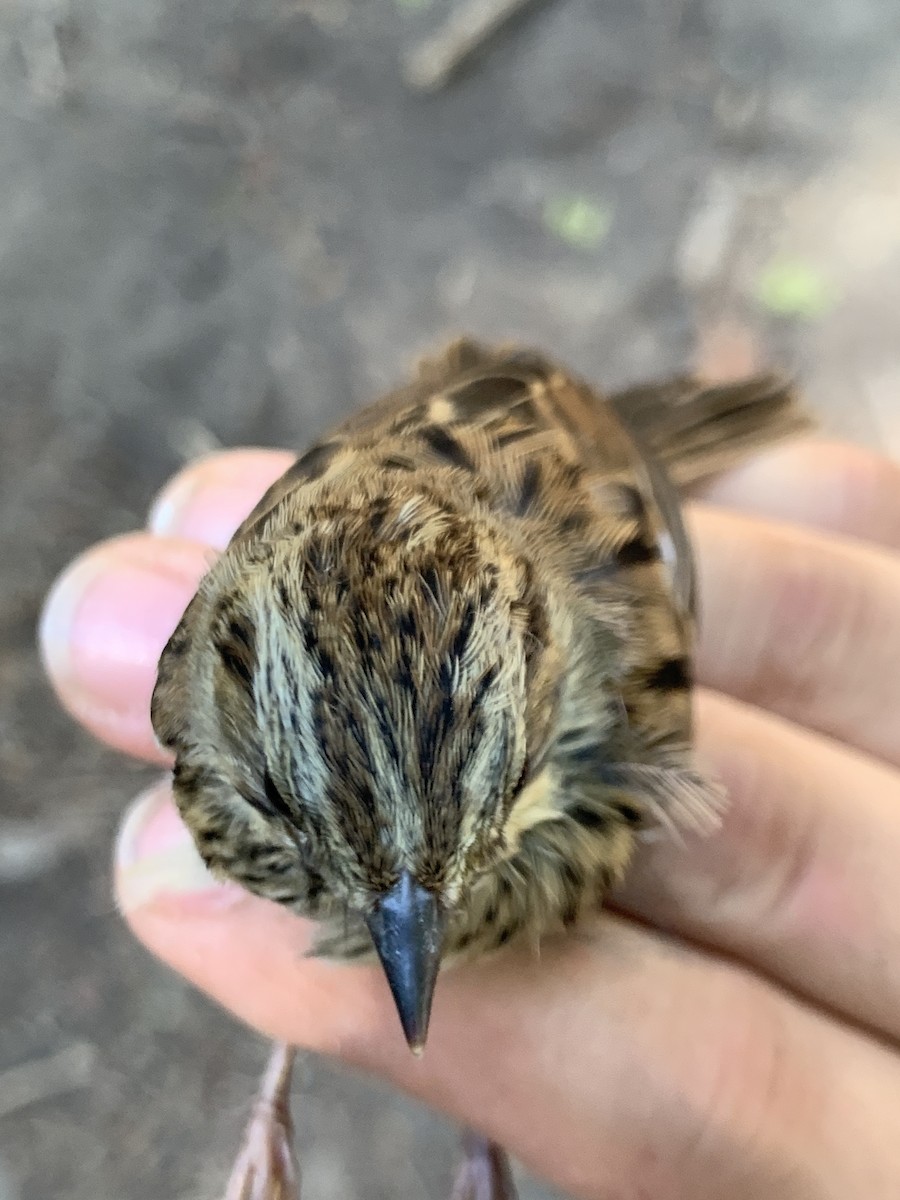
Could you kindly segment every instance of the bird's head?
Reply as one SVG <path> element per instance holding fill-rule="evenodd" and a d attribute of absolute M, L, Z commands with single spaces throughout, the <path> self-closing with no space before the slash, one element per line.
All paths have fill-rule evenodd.
<path fill-rule="evenodd" d="M 543 729 L 548 688 L 541 660 L 548 641 L 546 606 L 535 587 L 528 564 L 489 523 L 421 493 L 317 509 L 314 520 L 274 539 L 235 544 L 210 573 L 163 655 L 152 714 L 160 739 L 175 750 L 178 803 L 208 864 L 254 891 L 313 916 L 353 914 L 363 917 L 387 976 L 406 1035 L 413 1049 L 424 1043 L 434 986 L 447 933 L 477 878 L 508 853 L 505 825 Z"/>

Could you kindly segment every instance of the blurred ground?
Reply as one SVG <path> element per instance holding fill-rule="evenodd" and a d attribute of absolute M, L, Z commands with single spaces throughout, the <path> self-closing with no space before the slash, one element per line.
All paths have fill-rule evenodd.
<path fill-rule="evenodd" d="M 87 740 L 56 709 L 36 665 L 32 632 L 44 590 L 64 563 L 89 542 L 139 524 L 155 488 L 188 455 L 218 443 L 299 443 L 398 376 L 414 353 L 459 329 L 538 342 L 605 384 L 653 376 L 698 360 L 722 374 L 740 373 L 754 357 L 795 368 L 834 427 L 900 449 L 900 9 L 894 0 L 603 0 L 561 0 L 537 6 L 443 93 L 417 96 L 402 84 L 400 57 L 441 23 L 450 0 L 196 0 L 189 5 L 163 0 L 37 0 L 0 7 L 0 798 L 0 1200 L 213 1200 L 264 1049 L 133 946 L 111 908 L 106 851 L 119 812 L 143 776 Z M 360 1080 L 310 1063 L 299 1112 L 309 1200 L 439 1200 L 447 1191 L 456 1135 L 430 1116 Z"/>

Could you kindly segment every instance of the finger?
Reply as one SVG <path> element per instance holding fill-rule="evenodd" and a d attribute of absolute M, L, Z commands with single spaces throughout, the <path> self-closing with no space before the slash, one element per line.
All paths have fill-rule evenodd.
<path fill-rule="evenodd" d="M 238 449 L 214 454 L 189 465 L 166 484 L 154 502 L 148 518 L 148 527 L 153 533 L 194 540 L 221 550 L 226 547 L 232 535 L 269 486 L 286 471 L 297 456 L 284 451 L 257 449 Z"/>
<path fill-rule="evenodd" d="M 869 542 L 893 550 L 900 550 L 900 465 L 877 453 L 845 443 L 802 441 L 779 446 L 754 457 L 705 487 L 704 498 L 713 505 L 740 510 L 750 515 L 784 521 Z"/>
<path fill-rule="evenodd" d="M 856 538 L 900 550 L 900 466 L 884 456 L 847 443 L 802 440 L 773 448 L 756 456 L 706 486 L 703 496 L 712 504 Z M 223 549 L 239 523 L 268 487 L 287 469 L 296 456 L 283 450 L 238 449 L 214 454 L 189 465 L 166 485 L 151 509 L 148 526 L 153 532 L 191 538 Z"/>
<path fill-rule="evenodd" d="M 151 511 L 150 526 L 160 537 L 137 533 L 103 542 L 76 560 L 58 579 L 46 601 L 39 631 L 42 653 L 48 674 L 66 708 L 98 737 L 118 749 L 152 761 L 168 760 L 157 744 L 149 720 L 149 706 L 160 653 L 214 558 L 208 547 L 222 548 L 265 490 L 288 467 L 294 456 L 281 451 L 239 450 L 211 456 L 187 467 L 162 490 Z"/>
<path fill-rule="evenodd" d="M 698 696 L 698 751 L 727 787 L 730 804 L 720 829 L 711 837 L 648 844 L 641 850 L 616 900 L 625 910 L 663 928 L 732 955 L 824 1006 L 900 1040 L 900 773 L 804 730 L 719 695 L 705 693 Z"/>
<path fill-rule="evenodd" d="M 532 1168 L 572 1195 L 598 1200 L 613 1193 L 704 1200 L 777 1196 L 782 1200 L 855 1194 L 885 1200 L 897 1190 L 896 1150 L 892 1114 L 900 1100 L 898 1059 L 862 1034 L 842 1027 L 733 966 L 611 917 L 577 936 L 546 945 L 540 958 L 515 951 L 441 976 L 427 1053 L 418 1064 L 406 1050 L 383 978 L 374 968 L 333 965 L 304 958 L 311 927 L 275 906 L 202 881 L 194 866 L 180 883 L 173 864 L 177 819 L 168 801 L 158 792 L 131 821 L 123 838 L 118 878 L 120 902 L 133 928 L 152 950 L 245 1020 L 274 1037 L 324 1050 L 387 1076 L 412 1093 L 507 1146 Z"/>
<path fill-rule="evenodd" d="M 866 626 L 859 634 L 881 660 L 880 631 L 887 630 L 888 667 L 892 650 L 894 586 L 900 567 L 852 546 L 833 546 L 791 529 L 774 529 L 755 522 L 721 524 L 739 520 L 697 509 L 695 524 L 701 559 L 707 656 L 709 682 L 765 704 L 769 701 L 791 715 L 878 752 L 897 750 L 891 677 L 880 676 L 881 696 L 867 674 L 872 655 L 856 654 L 857 625 Z M 116 578 L 116 553 L 133 544 L 123 538 L 88 554 L 54 591 L 42 629 L 49 669 L 65 700 L 92 730 L 116 745 L 144 754 L 154 746 L 142 703 L 152 688 L 152 678 L 132 679 L 125 666 L 139 674 L 150 658 L 154 664 L 173 622 L 172 607 L 185 607 L 209 560 L 186 572 L 169 558 L 185 559 L 185 546 L 149 541 L 140 553 L 148 570 L 155 552 L 162 573 L 192 580 L 176 606 L 173 598 L 156 605 L 156 627 L 143 626 L 146 605 L 132 603 L 133 595 L 124 578 Z M 283 467 L 285 457 L 263 451 L 249 452 L 256 467 L 231 475 L 242 454 L 215 456 L 182 475 L 174 491 L 189 498 L 180 505 L 164 493 L 156 512 L 168 512 L 168 526 L 179 528 L 179 512 L 194 535 L 222 538 L 256 501 L 259 488 Z M 82 599 L 86 589 L 95 602 L 116 594 L 122 602 L 114 641 L 110 642 Z M 811 621 L 791 593 L 792 564 L 785 561 L 799 545 L 809 552 L 792 568 L 810 597 L 824 596 Z M 816 671 L 817 642 L 834 662 L 832 671 Z M 127 644 L 127 624 L 131 621 L 138 651 L 133 657 Z M 798 656 L 794 624 L 811 645 Z M 70 644 L 73 637 L 86 637 L 89 652 L 83 654 Z M 740 590 L 732 587 L 741 569 L 748 577 Z M 881 623 L 868 619 L 870 606 L 882 615 Z M 779 587 L 768 588 L 767 570 L 775 583 L 787 572 Z M 857 594 L 865 619 L 855 619 Z M 158 647 L 149 653 L 149 635 L 155 634 Z M 869 582 L 876 574 L 883 586 L 869 589 Z M 99 604 L 104 623 L 113 615 Z M 807 704 L 814 697 L 823 712 Z M 743 540 L 748 539 L 749 553 L 744 555 Z M 861 555 L 867 569 L 858 569 Z"/>
<path fill-rule="evenodd" d="M 138 532 L 99 544 L 74 562 L 58 579 L 46 601 L 38 636 L 47 673 L 65 707 L 95 735 L 116 748 L 150 761 L 164 762 L 169 759 L 156 742 L 148 716 L 159 656 L 212 560 L 213 552 L 196 542 L 155 537 Z"/>
<path fill-rule="evenodd" d="M 875 548 L 786 525 L 777 525 L 700 506 L 693 510 L 691 524 L 698 555 L 701 633 L 697 662 L 698 677 L 711 687 L 770 710 L 894 763 L 900 760 L 900 559 Z"/>

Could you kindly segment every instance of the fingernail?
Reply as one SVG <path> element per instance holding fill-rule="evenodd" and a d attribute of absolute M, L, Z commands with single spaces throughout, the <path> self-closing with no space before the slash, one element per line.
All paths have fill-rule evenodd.
<path fill-rule="evenodd" d="M 187 538 L 221 550 L 225 549 L 247 511 L 247 499 L 242 489 L 209 481 L 203 483 L 197 475 L 189 475 L 176 481 L 162 492 L 152 507 L 148 519 L 148 529 L 153 533 Z"/>
<path fill-rule="evenodd" d="M 200 488 L 202 477 L 199 470 L 195 468 L 184 472 L 171 481 L 159 492 L 150 508 L 147 521 L 147 528 L 152 532 L 163 535 L 182 532 L 184 515 L 190 511 L 193 502 Z"/>
<path fill-rule="evenodd" d="M 118 897 L 123 911 L 130 911 L 166 896 L 202 895 L 220 904 L 230 903 L 246 894 L 236 885 L 218 882 L 207 870 L 174 804 L 168 783 L 159 783 L 138 797 L 127 812 L 120 829 L 115 851 Z"/>
<path fill-rule="evenodd" d="M 147 526 L 153 533 L 188 538 L 220 550 L 226 548 L 235 531 L 259 498 L 290 464 L 294 456 L 274 451 L 242 449 L 222 452 L 187 468 L 160 492 L 149 513 Z"/>
<path fill-rule="evenodd" d="M 165 547 L 142 534 L 94 549 L 70 566 L 55 584 L 44 606 L 39 633 L 42 651 L 51 678 L 65 690 L 75 690 L 96 705 L 116 712 L 139 707 L 146 711 L 160 653 L 196 589 L 203 568 L 196 546 L 185 552 L 173 546 Z"/>

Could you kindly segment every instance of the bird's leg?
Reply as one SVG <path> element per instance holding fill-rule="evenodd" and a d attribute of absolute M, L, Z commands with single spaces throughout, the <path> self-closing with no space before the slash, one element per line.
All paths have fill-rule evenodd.
<path fill-rule="evenodd" d="M 464 1159 L 455 1182 L 451 1200 L 519 1200 L 506 1153 L 500 1146 L 471 1131 L 466 1131 L 463 1137 Z"/>
<path fill-rule="evenodd" d="M 290 1084 L 295 1052 L 292 1047 L 277 1042 L 274 1047 L 264 1073 L 251 1116 L 247 1124 L 241 1149 L 224 1194 L 224 1200 L 300 1200 L 299 1179 L 293 1152 L 293 1127 L 290 1110 Z"/>

